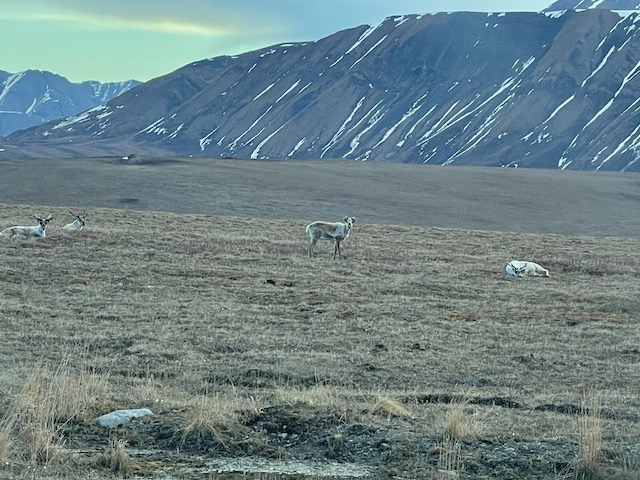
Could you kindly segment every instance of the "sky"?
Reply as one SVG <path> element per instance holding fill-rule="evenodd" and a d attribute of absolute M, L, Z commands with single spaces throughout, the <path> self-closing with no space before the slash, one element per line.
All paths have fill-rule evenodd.
<path fill-rule="evenodd" d="M 461 11 L 497 12 L 526 11 L 538 12 L 552 4 L 553 0 L 225 0 L 0 0 L 0 70 L 15 73 L 29 69 L 46 70 L 63 76 L 74 82 L 89 80 L 108 82 L 132 79 L 144 81 L 169 73 L 191 62 L 223 55 L 234 55 L 281 43 L 318 40 L 341 30 L 365 24 L 375 24 L 392 15 Z"/>

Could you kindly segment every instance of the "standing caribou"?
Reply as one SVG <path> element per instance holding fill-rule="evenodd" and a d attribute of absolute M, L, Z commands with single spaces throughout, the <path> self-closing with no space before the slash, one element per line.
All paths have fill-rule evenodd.
<path fill-rule="evenodd" d="M 63 226 L 63 230 L 72 231 L 78 231 L 83 229 L 86 224 L 85 219 L 87 215 L 86 211 L 79 215 L 75 215 L 70 210 L 70 214 L 76 218 L 72 223 L 67 224 Z"/>
<path fill-rule="evenodd" d="M 38 225 L 34 226 L 15 226 L 6 228 L 0 232 L 0 237 L 6 238 L 23 237 L 27 238 L 34 237 L 34 238 L 41 237 L 46 237 L 45 231 L 48 224 L 53 218 L 52 214 L 43 219 L 35 215 L 34 216 L 38 221 Z"/>
<path fill-rule="evenodd" d="M 310 238 L 308 249 L 309 257 L 313 257 L 313 248 L 319 239 L 324 238 L 334 240 L 334 250 L 333 259 L 335 260 L 337 253 L 341 259 L 340 242 L 349 236 L 350 231 L 356 221 L 356 217 L 344 217 L 344 223 L 339 222 L 331 223 L 333 222 L 316 221 L 308 225 L 305 230 Z"/>

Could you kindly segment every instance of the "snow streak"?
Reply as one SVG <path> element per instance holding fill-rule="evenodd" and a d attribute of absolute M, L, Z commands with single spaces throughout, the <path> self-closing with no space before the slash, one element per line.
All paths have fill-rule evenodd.
<path fill-rule="evenodd" d="M 327 152 L 340 138 L 343 134 L 347 126 L 352 120 L 357 111 L 360 109 L 366 97 L 362 97 L 357 103 L 355 107 L 348 116 L 329 142 L 324 146 L 319 157 L 322 159 Z"/>
<path fill-rule="evenodd" d="M 354 50 L 370 35 L 381 25 L 381 23 L 374 25 L 370 26 L 348 50 L 329 66 L 333 67 L 339 63 L 343 58 Z"/>
<path fill-rule="evenodd" d="M 14 74 L 9 76 L 4 83 L 4 87 L 0 95 L 0 104 L 2 103 L 4 98 L 15 84 L 19 82 L 24 76 L 26 72 L 19 72 L 21 73 Z"/>
<path fill-rule="evenodd" d="M 350 70 L 367 56 L 387 38 L 387 35 L 385 35 L 377 42 L 363 55 L 350 66 L 349 69 Z"/>

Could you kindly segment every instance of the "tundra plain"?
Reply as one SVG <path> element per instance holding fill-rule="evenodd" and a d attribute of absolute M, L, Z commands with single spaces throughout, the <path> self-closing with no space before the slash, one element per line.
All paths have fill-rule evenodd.
<path fill-rule="evenodd" d="M 232 162 L 196 163 L 161 161 L 133 165 L 104 160 L 0 164 L 0 227 L 27 223 L 33 214 L 55 216 L 44 239 L 0 242 L 0 478 L 106 478 L 117 476 L 156 478 L 219 478 L 219 472 L 268 472 L 250 478 L 275 478 L 289 472 L 309 478 L 495 478 L 499 479 L 638 478 L 640 467 L 640 243 L 633 175 L 568 174 L 560 185 L 552 177 L 566 172 L 430 168 L 336 163 Z M 347 214 L 359 218 L 349 238 L 342 243 L 343 260 L 332 261 L 333 244 L 320 240 L 313 259 L 308 258 L 305 225 L 314 220 L 338 221 Z M 96 426 L 94 417 L 118 408 L 148 408 L 155 413 L 112 431 Z M 550 270 L 550 278 L 508 279 L 503 268 L 512 259 L 533 260 Z M 83 232 L 66 232 L 60 227 L 72 219 L 68 211 L 87 210 L 87 226 Z M 522 187 L 504 190 L 505 183 Z"/>

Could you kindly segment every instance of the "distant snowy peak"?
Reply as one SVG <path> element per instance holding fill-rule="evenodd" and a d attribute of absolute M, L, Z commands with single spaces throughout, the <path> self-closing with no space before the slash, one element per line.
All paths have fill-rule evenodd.
<path fill-rule="evenodd" d="M 640 1 L 636 0 L 558 0 L 542 11 L 547 12 L 566 10 L 577 10 L 602 9 L 620 11 L 635 11 L 640 10 Z"/>
<path fill-rule="evenodd" d="M 135 80 L 120 82 L 102 83 L 95 81 L 76 83 L 71 82 L 66 78 L 48 71 L 27 70 L 22 72 L 14 73 L 0 71 L 0 136 L 7 136 L 12 132 L 40 124 L 51 120 L 76 114 L 111 100 L 141 83 Z"/>
<path fill-rule="evenodd" d="M 95 81 L 87 81 L 82 84 L 88 84 L 93 88 L 94 94 L 93 96 L 102 103 L 106 102 L 122 94 L 141 83 L 136 80 L 126 80 L 128 81 L 116 82 L 102 83 Z"/>

